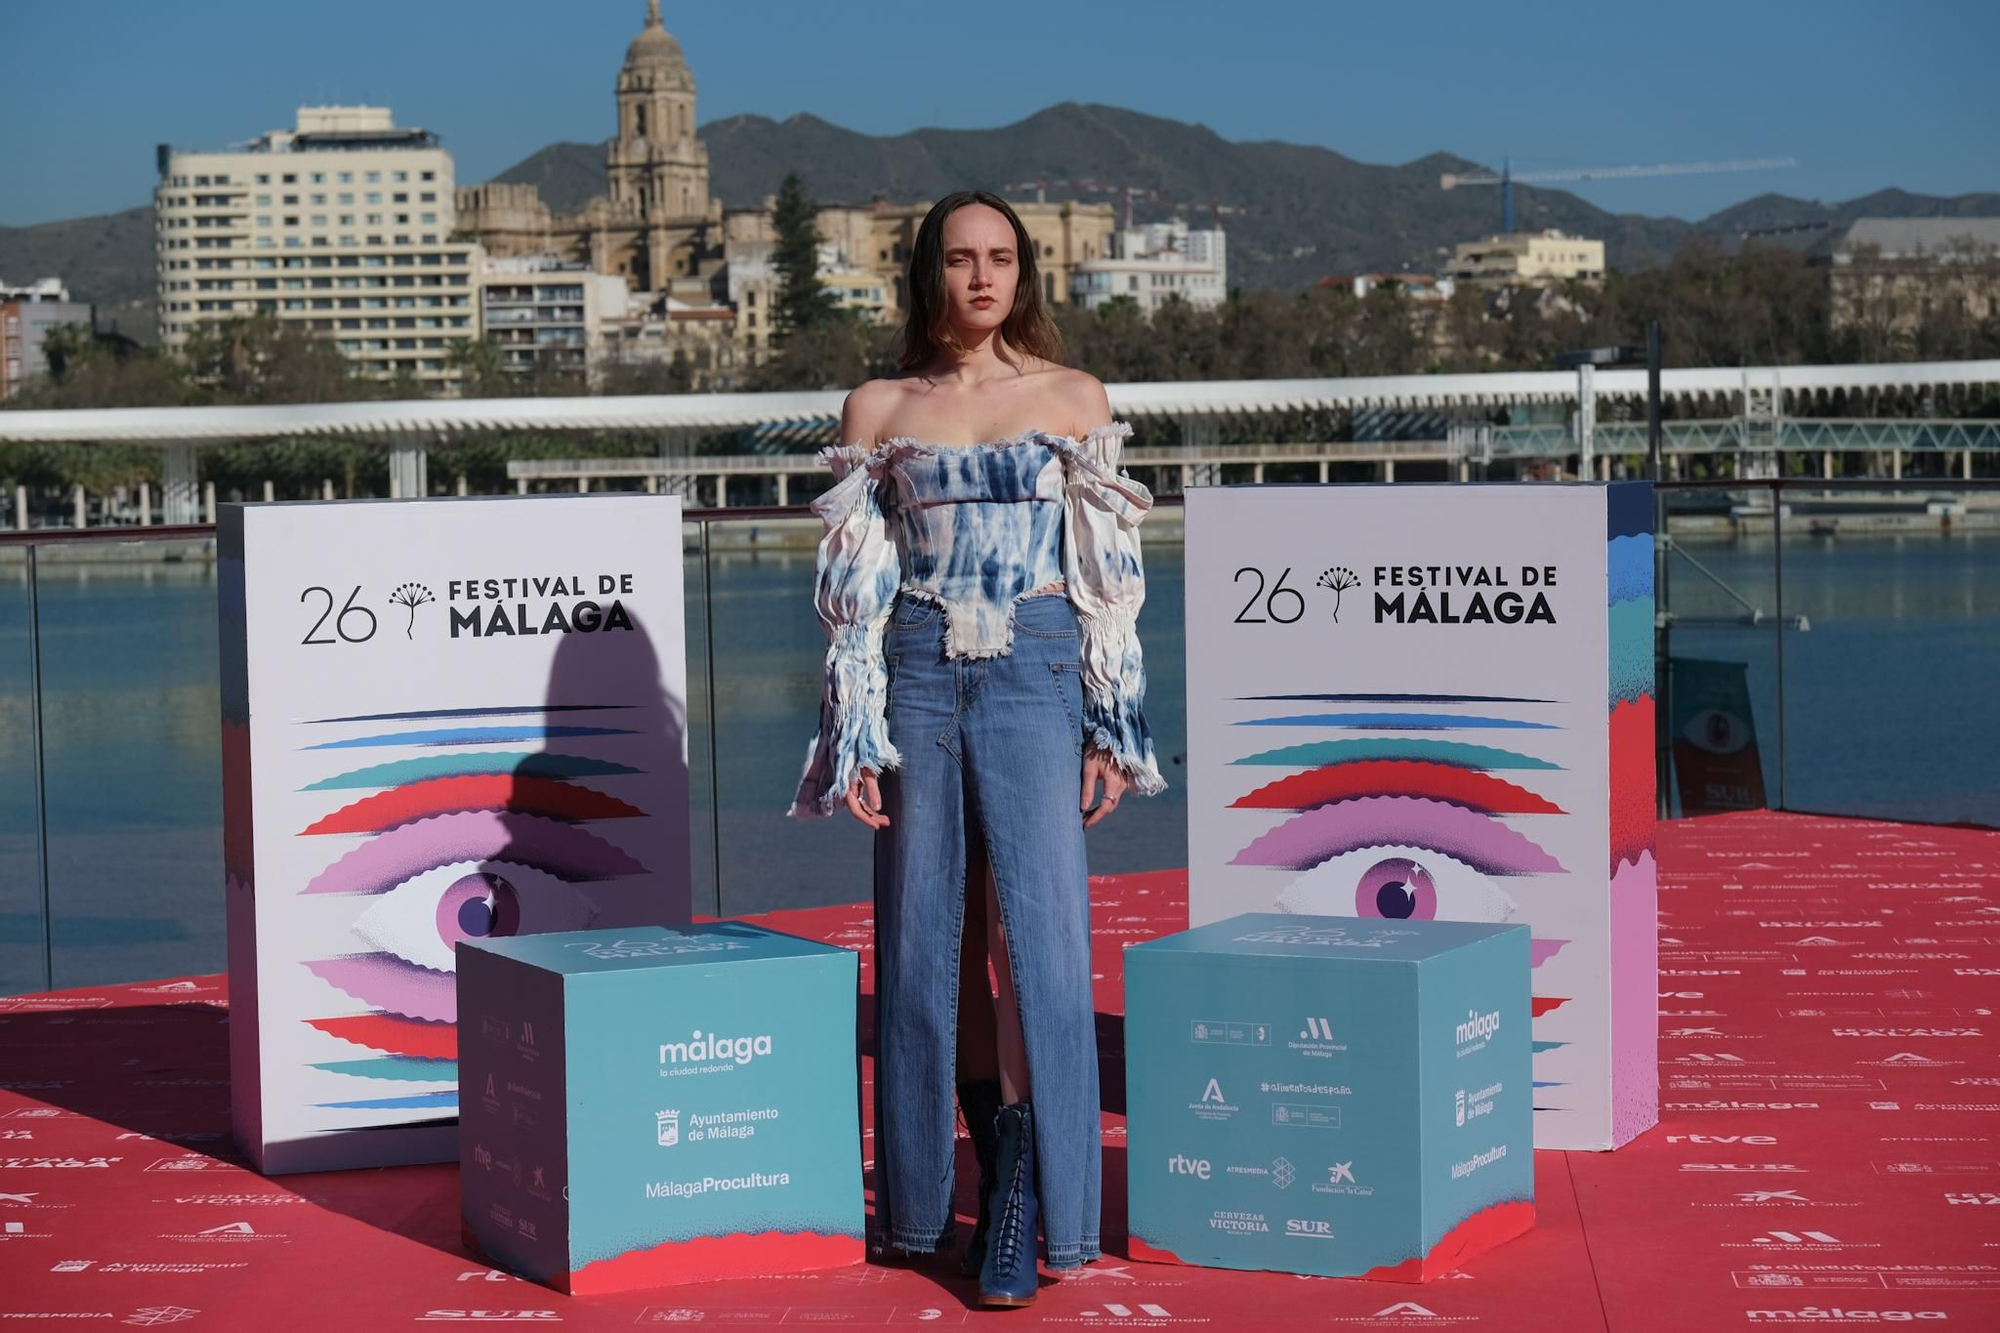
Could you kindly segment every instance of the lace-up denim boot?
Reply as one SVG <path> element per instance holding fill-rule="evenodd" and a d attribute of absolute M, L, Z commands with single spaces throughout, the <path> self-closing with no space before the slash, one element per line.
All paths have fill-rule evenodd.
<path fill-rule="evenodd" d="M 959 1105 L 973 1145 L 979 1176 L 975 1226 L 959 1264 L 963 1276 L 976 1276 L 982 1271 L 987 1247 L 988 1209 L 997 1181 L 998 1132 L 997 1120 L 1002 1101 L 1001 1087 L 997 1080 L 973 1080 L 958 1084 Z"/>
<path fill-rule="evenodd" d="M 980 1275 L 980 1300 L 987 1307 L 1022 1307 L 1033 1303 L 1037 1293 L 1036 1247 L 1039 1210 L 1035 1186 L 1036 1172 L 1033 1117 L 1030 1104 L 1025 1101 L 1001 1107 L 998 1114 L 997 1182 L 987 1208 L 986 1253 Z"/>

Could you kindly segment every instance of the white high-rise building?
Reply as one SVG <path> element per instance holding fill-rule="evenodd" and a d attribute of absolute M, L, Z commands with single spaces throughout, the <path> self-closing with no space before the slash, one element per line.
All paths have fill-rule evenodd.
<path fill-rule="evenodd" d="M 1116 297 L 1132 298 L 1148 314 L 1170 300 L 1179 299 L 1201 308 L 1218 305 L 1227 297 L 1226 236 L 1220 228 L 1193 231 L 1182 218 L 1114 232 L 1106 257 L 1082 260 L 1071 267 L 1071 299 L 1093 310 Z"/>
<path fill-rule="evenodd" d="M 476 242 L 454 241 L 454 164 L 434 133 L 395 126 L 388 107 L 299 107 L 295 130 L 273 130 L 248 143 L 213 152 L 159 148 L 155 196 L 158 311 L 161 345 L 179 354 L 197 325 L 266 313 L 333 339 L 362 373 L 381 379 L 406 374 L 429 384 L 450 381 L 451 345 L 480 335 L 476 291 L 482 252 Z"/>

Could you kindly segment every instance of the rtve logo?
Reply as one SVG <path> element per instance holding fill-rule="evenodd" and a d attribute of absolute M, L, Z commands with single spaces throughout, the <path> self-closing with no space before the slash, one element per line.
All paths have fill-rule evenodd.
<path fill-rule="evenodd" d="M 1205 1181 L 1211 1178 L 1212 1169 L 1211 1162 L 1207 1159 L 1192 1159 L 1177 1153 L 1168 1159 L 1167 1168 L 1170 1175 L 1181 1175 L 1192 1176 Z"/>
<path fill-rule="evenodd" d="M 1779 1142 L 1775 1136 L 1758 1134 L 1740 1135 L 1673 1134 L 1666 1136 L 1666 1142 L 1710 1145 L 1727 1144 L 1739 1144 L 1765 1146 L 1773 1146 Z"/>

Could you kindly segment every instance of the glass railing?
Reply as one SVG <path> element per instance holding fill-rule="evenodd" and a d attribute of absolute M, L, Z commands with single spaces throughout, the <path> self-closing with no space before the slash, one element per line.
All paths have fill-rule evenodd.
<path fill-rule="evenodd" d="M 2000 824 L 2000 766 L 1989 757 L 2000 730 L 1989 678 L 2000 659 L 2000 485 L 1982 482 L 1807 484 L 1783 481 L 1661 486 L 1659 702 L 1664 814 L 1763 806 L 1887 818 Z M 216 608 L 212 537 L 201 528 L 0 535 L 0 993 L 217 970 L 223 966 Z M 695 910 L 723 915 L 869 898 L 871 836 L 848 817 L 796 822 L 785 814 L 817 713 L 824 642 L 810 607 L 817 520 L 797 510 L 696 511 L 685 526 L 693 881 Z M 1186 865 L 1184 638 L 1180 509 L 1164 502 L 1146 526 L 1148 709 L 1169 792 L 1128 805 L 1090 835 L 1093 871 L 1115 873 Z"/>
<path fill-rule="evenodd" d="M 1660 737 L 1666 761 L 1662 809 L 1674 815 L 1760 807 L 1937 823 L 1965 822 L 2000 828 L 2000 767 L 1992 757 L 2000 736 L 2000 702 L 1990 685 L 2000 660 L 2000 483 L 1962 480 L 1829 482 L 1786 480 L 1660 486 L 1665 535 L 1659 565 Z"/>

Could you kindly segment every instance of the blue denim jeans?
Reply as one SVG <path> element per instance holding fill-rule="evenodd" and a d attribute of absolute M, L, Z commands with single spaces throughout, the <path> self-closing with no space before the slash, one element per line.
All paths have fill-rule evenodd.
<path fill-rule="evenodd" d="M 943 655 L 944 611 L 932 602 L 903 596 L 893 608 L 885 638 L 888 736 L 904 758 L 900 770 L 883 776 L 881 797 L 891 824 L 876 833 L 874 882 L 877 961 L 875 1194 L 882 1236 L 895 1247 L 925 1253 L 952 1240 L 956 1016 L 969 835 L 982 840 L 993 872 L 1020 1014 L 1031 1089 L 1043 1234 L 1049 1267 L 1069 1268 L 1100 1256 L 1101 1134 L 1084 839 L 1078 802 L 1084 729 L 1076 614 L 1065 596 L 1032 596 L 1017 603 L 1013 648 L 1008 656 L 972 660 Z"/>

